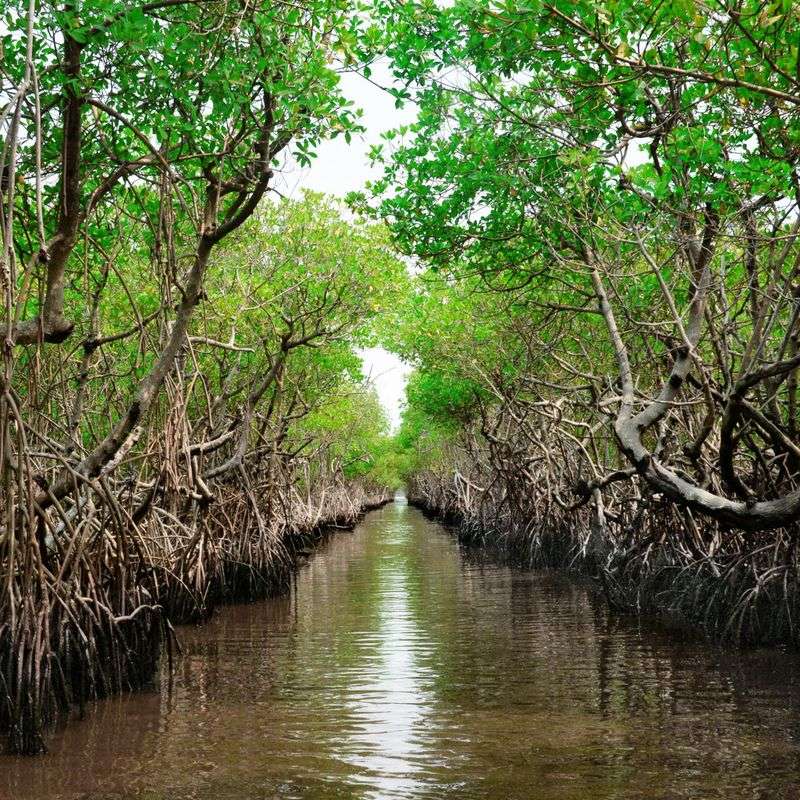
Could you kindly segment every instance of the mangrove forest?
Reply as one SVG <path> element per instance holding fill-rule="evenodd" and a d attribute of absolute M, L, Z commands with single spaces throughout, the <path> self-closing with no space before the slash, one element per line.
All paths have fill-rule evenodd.
<path fill-rule="evenodd" d="M 249 800 L 253 798 L 789 798 L 797 792 L 800 734 L 800 5 L 781 0 L 2 0 L 0 11 L 0 800 Z M 403 385 L 403 402 L 386 405 L 387 372 Z"/>

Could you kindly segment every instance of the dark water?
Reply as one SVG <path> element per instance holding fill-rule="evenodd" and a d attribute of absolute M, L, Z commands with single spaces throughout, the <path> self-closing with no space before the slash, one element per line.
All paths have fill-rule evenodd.
<path fill-rule="evenodd" d="M 544 800 L 602 800 L 606 798 L 800 798 L 800 685 L 797 659 L 776 653 L 727 654 L 652 626 L 611 619 L 588 589 L 553 575 L 512 570 L 466 558 L 447 533 L 401 502 L 370 515 L 356 531 L 335 536 L 299 574 L 295 593 L 288 598 L 226 609 L 208 625 L 181 631 L 186 654 L 170 687 L 165 678 L 160 692 L 106 701 L 56 735 L 50 755 L 36 759 L 0 758 L 0 798 L 25 799 L 259 800 L 269 798 L 529 798 Z"/>

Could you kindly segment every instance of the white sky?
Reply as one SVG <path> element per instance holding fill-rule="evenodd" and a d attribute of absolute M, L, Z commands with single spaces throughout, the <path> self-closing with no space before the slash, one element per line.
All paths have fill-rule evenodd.
<path fill-rule="evenodd" d="M 340 137 L 322 144 L 311 167 L 303 169 L 296 166 L 285 171 L 280 191 L 292 196 L 298 195 L 303 188 L 343 197 L 348 192 L 362 189 L 365 182 L 380 176 L 382 169 L 370 167 L 368 155 L 371 145 L 379 143 L 381 132 L 414 121 L 416 110 L 411 106 L 396 110 L 393 97 L 362 77 L 352 73 L 344 73 L 341 77 L 341 88 L 347 98 L 364 111 L 360 123 L 367 129 L 363 135 L 353 137 L 349 145 Z M 371 348 L 359 351 L 364 363 L 364 373 L 374 382 L 380 399 L 388 413 L 393 429 L 398 426 L 406 379 L 410 369 L 394 355 L 381 348 Z M 372 80 L 382 85 L 387 85 L 392 81 L 384 65 L 373 65 Z"/>

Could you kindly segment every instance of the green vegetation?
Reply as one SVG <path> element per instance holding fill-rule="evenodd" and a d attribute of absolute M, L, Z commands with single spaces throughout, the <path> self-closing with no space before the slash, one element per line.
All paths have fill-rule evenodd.
<path fill-rule="evenodd" d="M 47 725 L 77 702 L 148 683 L 170 622 L 203 618 L 222 600 L 259 595 L 283 586 L 299 541 L 327 523 L 349 524 L 405 481 L 413 500 L 461 521 L 466 536 L 509 546 L 535 563 L 578 565 L 597 576 L 614 606 L 675 608 L 727 636 L 757 641 L 797 641 L 800 480 L 797 371 L 800 366 L 800 61 L 800 12 L 788 2 L 491 2 L 377 1 L 354 8 L 341 0 L 296 3 L 87 0 L 58 5 L 10 0 L 0 31 L 0 208 L 3 351 L 0 384 L 0 722 L 16 752 L 39 752 Z M 279 200 L 274 178 L 287 158 L 308 166 L 322 140 L 359 133 L 359 113 L 339 92 L 339 66 L 364 71 L 381 54 L 391 62 L 396 102 L 415 101 L 419 119 L 373 148 L 384 175 L 344 209 L 326 197 Z M 357 348 L 379 341 L 415 365 L 401 431 L 390 440 L 384 413 L 360 373 Z M 401 256 L 422 268 L 410 278 Z"/>

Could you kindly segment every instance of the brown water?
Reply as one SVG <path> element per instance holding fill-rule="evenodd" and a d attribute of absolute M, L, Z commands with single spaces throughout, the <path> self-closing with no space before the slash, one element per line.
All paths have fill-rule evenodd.
<path fill-rule="evenodd" d="M 55 736 L 49 756 L 33 759 L 0 758 L 0 797 L 15 800 L 132 800 L 260 800 L 268 798 L 534 798 L 538 800 L 603 800 L 607 798 L 800 798 L 800 685 L 797 659 L 777 653 L 733 654 L 655 627 L 612 618 L 588 589 L 560 576 L 509 569 L 466 557 L 443 529 L 400 502 L 370 515 L 354 532 L 337 535 L 300 571 L 292 597 L 224 609 L 210 624 L 181 631 L 185 653 L 171 686 L 165 678 L 160 691 L 95 704 L 85 720 L 73 722 Z"/>

